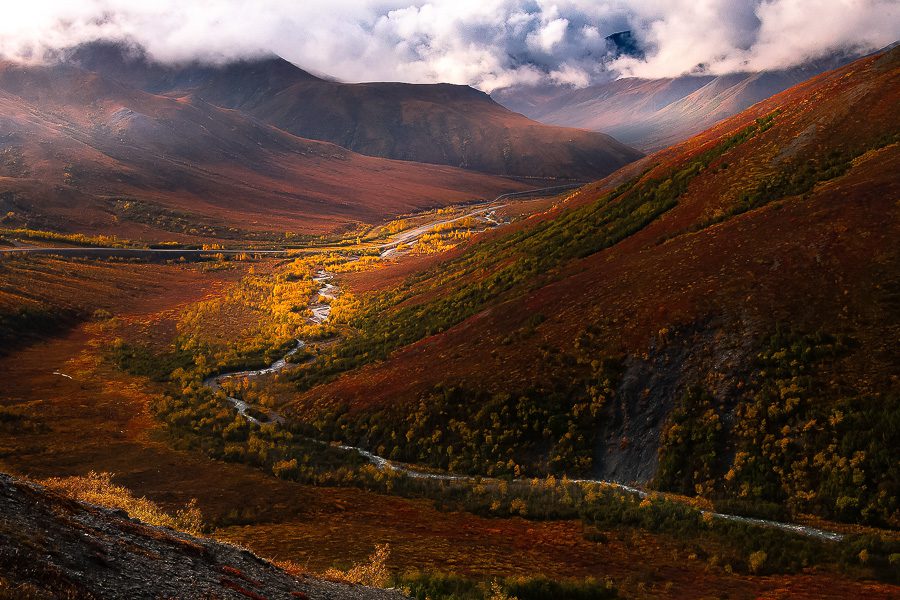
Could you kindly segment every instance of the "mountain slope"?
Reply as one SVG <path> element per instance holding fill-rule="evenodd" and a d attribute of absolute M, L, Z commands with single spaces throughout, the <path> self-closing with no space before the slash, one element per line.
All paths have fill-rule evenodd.
<path fill-rule="evenodd" d="M 237 110 L 297 136 L 330 142 L 365 155 L 447 165 L 507 176 L 584 180 L 598 178 L 640 157 L 640 153 L 603 134 L 540 124 L 500 106 L 483 93 L 469 87 L 445 84 L 419 85 L 396 83 L 347 84 L 318 78 L 277 57 L 214 67 L 195 64 L 169 68 L 151 63 L 137 51 L 130 53 L 117 46 L 93 44 L 74 49 L 70 60 L 81 67 L 154 93 L 199 98 L 214 105 Z"/>
<path fill-rule="evenodd" d="M 305 577 L 295 577 L 246 550 L 131 519 L 126 513 L 76 501 L 36 485 L 0 473 L 0 592 L 4 597 L 29 598 L 62 597 L 74 599 L 193 598 L 301 598 L 342 600 L 403 598 L 399 593 Z"/>
<path fill-rule="evenodd" d="M 234 111 L 213 106 L 198 99 L 175 99 L 151 94 L 72 66 L 30 67 L 3 62 L 0 66 L 0 204 L 7 225 L 107 233 L 153 239 L 249 236 L 248 230 L 323 232 L 361 220 L 370 222 L 411 210 L 486 197 L 527 187 L 523 184 L 453 168 L 394 161 L 359 155 L 331 144 L 300 138 Z"/>
<path fill-rule="evenodd" d="M 603 181 L 582 188 L 544 216 L 522 224 L 515 233 L 485 240 L 399 287 L 370 299 L 372 309 L 352 322 L 362 331 L 328 357 L 294 376 L 300 391 L 293 409 L 304 422 L 319 420 L 321 433 L 359 443 L 397 459 L 471 472 L 538 474 L 552 472 L 652 483 L 660 488 L 778 506 L 848 520 L 898 525 L 896 466 L 883 448 L 897 445 L 898 404 L 896 339 L 900 339 L 897 305 L 900 267 L 898 206 L 900 51 L 895 50 L 823 75 L 761 103 L 682 144 L 653 155 Z M 386 330 L 397 343 L 384 343 Z"/>
<path fill-rule="evenodd" d="M 653 80 L 625 78 L 576 90 L 557 87 L 543 88 L 512 88 L 495 92 L 492 96 L 503 105 L 544 123 L 606 132 L 627 144 L 649 151 L 657 150 L 681 141 L 710 127 L 716 123 L 811 77 L 849 62 L 850 57 L 837 56 L 787 70 L 712 76 L 693 75 Z"/>

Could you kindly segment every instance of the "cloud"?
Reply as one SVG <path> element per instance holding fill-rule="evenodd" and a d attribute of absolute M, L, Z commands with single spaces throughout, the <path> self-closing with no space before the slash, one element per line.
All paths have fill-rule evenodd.
<path fill-rule="evenodd" d="M 467 83 L 488 91 L 519 83 L 553 82 L 581 86 L 613 76 L 665 77 L 694 72 L 720 73 L 788 67 L 843 49 L 872 50 L 894 42 L 900 35 L 900 4 L 895 0 L 566 0 L 306 0 L 207 0 L 200 3 L 182 0 L 33 0 L 5 8 L 0 24 L 0 55 L 21 60 L 41 60 L 52 51 L 95 39 L 128 40 L 141 45 L 157 60 L 175 62 L 196 59 L 219 62 L 276 53 L 307 69 L 352 81 L 379 80 Z M 605 36 L 627 29 L 631 29 L 645 52 L 644 58 L 616 57 Z"/>
<path fill-rule="evenodd" d="M 721 74 L 739 71 L 769 70 L 790 67 L 840 51 L 870 51 L 886 46 L 900 39 L 900 4 L 895 0 L 758 0 L 754 2 L 736 2 L 709 0 L 687 1 L 675 0 L 671 2 L 637 2 L 630 21 L 638 38 L 652 50 L 643 61 L 625 57 L 613 62 L 609 67 L 621 74 L 642 77 L 662 77 L 694 72 Z"/>
<path fill-rule="evenodd" d="M 554 48 L 558 45 L 565 39 L 569 25 L 569 20 L 561 18 L 556 18 L 543 25 L 538 29 L 528 34 L 526 40 L 529 47 L 537 52 L 542 52 L 546 54 L 552 54 Z"/>

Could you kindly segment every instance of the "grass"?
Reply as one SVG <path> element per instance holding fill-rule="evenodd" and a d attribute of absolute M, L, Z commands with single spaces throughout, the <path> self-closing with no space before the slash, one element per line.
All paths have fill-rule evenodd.
<path fill-rule="evenodd" d="M 42 485 L 77 500 L 124 511 L 131 517 L 152 525 L 168 527 L 196 535 L 203 533 L 203 516 L 197 506 L 196 500 L 192 500 L 183 508 L 172 514 L 165 512 L 155 503 L 143 497 L 135 497 L 129 489 L 113 483 L 113 475 L 109 473 L 96 473 L 92 471 L 85 476 L 76 476 L 61 478 L 51 478 L 40 481 Z"/>
<path fill-rule="evenodd" d="M 376 587 L 393 587 L 418 600 L 604 600 L 618 597 L 617 590 L 608 578 L 601 582 L 593 578 L 577 579 L 552 579 L 545 576 L 513 576 L 504 578 L 480 579 L 452 573 L 433 571 L 407 570 L 392 573 L 387 565 L 390 559 L 390 545 L 378 544 L 369 558 L 345 570 L 334 568 L 328 569 L 322 574 L 325 578 L 346 583 Z M 278 562 L 278 566 L 296 575 L 306 574 L 306 570 L 291 562 Z"/>
<path fill-rule="evenodd" d="M 152 403 L 152 410 L 167 426 L 172 440 L 181 447 L 197 449 L 214 458 L 249 464 L 287 480 L 330 485 L 347 485 L 414 498 L 428 498 L 445 510 L 461 510 L 497 518 L 519 516 L 534 520 L 580 518 L 587 527 L 621 526 L 693 539 L 700 545 L 712 540 L 733 570 L 748 571 L 794 572 L 809 565 L 837 563 L 845 559 L 823 548 L 820 542 L 800 540 L 783 532 L 763 532 L 756 527 L 722 530 L 718 525 L 703 522 L 698 510 L 667 502 L 644 503 L 602 490 L 561 483 L 548 486 L 524 485 L 520 482 L 493 482 L 483 485 L 438 483 L 380 472 L 354 454 L 318 444 L 307 439 L 308 429 L 296 424 L 256 426 L 238 417 L 221 394 L 214 394 L 198 383 L 212 363 L 177 366 L 163 362 L 150 352 L 142 354 L 144 361 L 159 362 L 159 380 L 168 386 L 168 395 Z M 517 410 L 514 400 L 521 404 L 546 395 L 535 391 L 535 398 L 519 396 L 477 403 L 487 409 L 483 417 L 459 412 L 461 401 L 424 403 L 425 407 L 441 406 L 458 421 L 492 432 L 492 438 L 501 439 L 505 432 L 494 416 Z M 561 436 L 559 441 L 575 439 L 579 430 L 576 416 L 593 414 L 587 397 L 583 408 L 557 422 L 555 413 L 528 412 L 519 422 L 505 423 L 512 432 L 535 420 L 547 423 L 549 434 Z M 614 381 L 606 362 L 599 360 L 588 341 L 578 341 L 587 354 L 584 358 L 559 356 L 561 372 L 564 365 L 581 365 L 589 379 L 577 383 L 594 394 L 603 390 L 602 381 Z M 426 437 L 423 431 L 440 429 L 427 419 L 414 425 L 411 438 L 439 448 L 444 441 Z M 484 464 L 472 464 L 480 472 L 497 451 L 493 439 L 475 439 L 475 447 L 486 449 Z M 370 436 L 379 431 L 389 438 L 406 433 L 402 430 L 392 431 L 382 422 L 367 425 Z M 864 549 L 873 557 L 870 564 L 880 569 L 885 557 L 874 542 Z M 268 290 L 271 282 L 257 278 L 251 280 L 253 290 Z M 325 432 L 334 437 L 344 436 L 349 430 L 338 421 L 336 430 Z M 508 463 L 504 454 L 504 473 L 519 473 L 517 462 Z M 462 430 L 460 440 L 447 439 L 456 448 L 471 435 Z M 571 459 L 569 454 L 556 452 L 564 462 L 562 471 Z M 274 271 L 278 285 L 292 283 Z M 573 446 L 571 457 L 580 456 L 580 446 Z M 534 450 L 540 453 L 543 442 L 538 437 Z M 572 397 L 571 389 L 563 388 L 564 396 Z M 405 458 L 418 461 L 423 457 L 411 455 Z M 851 560 L 846 565 L 863 566 Z M 173 369 L 167 378 L 166 369 Z"/>
<path fill-rule="evenodd" d="M 36 241 L 57 242 L 78 246 L 91 247 L 112 247 L 123 248 L 136 246 L 135 242 L 121 239 L 115 236 L 108 236 L 104 235 L 90 236 L 78 233 L 64 233 L 24 228 L 9 229 L 0 227 L 0 236 L 10 237 Z"/>
<path fill-rule="evenodd" d="M 325 571 L 324 577 L 337 581 L 373 587 L 386 587 L 390 581 L 390 575 L 387 564 L 390 554 L 390 546 L 386 544 L 378 544 L 368 561 L 355 565 L 346 571 L 334 568 Z"/>
<path fill-rule="evenodd" d="M 43 256 L 0 256 L 0 355 L 43 338 L 57 334 L 92 318 L 97 312 L 107 310 L 116 302 L 139 302 L 148 291 L 176 275 L 185 280 L 196 279 L 192 266 L 175 266 Z"/>
<path fill-rule="evenodd" d="M 122 220 L 147 225 L 156 230 L 187 235 L 198 238 L 227 240 L 281 243 L 289 242 L 294 244 L 315 240 L 313 235 L 302 236 L 292 235 L 288 237 L 283 233 L 267 231 L 263 232 L 249 230 L 227 225 L 199 215 L 171 209 L 143 200 L 121 198 L 108 201 L 110 211 Z"/>
<path fill-rule="evenodd" d="M 660 238 L 657 243 L 662 243 L 685 234 L 698 232 L 742 214 L 788 197 L 807 195 L 818 185 L 842 176 L 849 172 L 857 158 L 869 152 L 875 151 L 898 142 L 900 134 L 883 134 L 873 140 L 850 149 L 836 148 L 825 154 L 802 161 L 790 161 L 783 164 L 777 173 L 759 181 L 753 189 L 742 192 L 736 202 L 715 216 L 696 222 L 687 229 L 672 232 Z"/>

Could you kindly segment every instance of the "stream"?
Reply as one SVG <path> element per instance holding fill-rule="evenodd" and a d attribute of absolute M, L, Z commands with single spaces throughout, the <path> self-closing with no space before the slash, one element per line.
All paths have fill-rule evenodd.
<path fill-rule="evenodd" d="M 390 470 L 411 478 L 447 482 L 476 482 L 476 478 L 471 476 L 432 472 L 419 469 L 409 465 L 396 462 L 375 454 L 363 448 L 349 445 L 336 445 L 339 449 L 359 454 L 380 470 Z M 840 533 L 802 525 L 714 512 L 701 509 L 701 514 L 709 514 L 715 518 L 729 521 L 746 523 L 790 532 L 825 541 L 841 541 L 845 536 Z M 220 389 L 220 384 L 223 380 L 234 377 L 252 377 L 280 372 L 289 364 L 286 359 L 304 346 L 302 340 L 298 340 L 296 346 L 282 358 L 266 368 L 257 370 L 226 373 L 205 379 L 204 384 L 214 390 Z M 642 498 L 648 497 L 650 493 L 642 489 L 617 482 L 595 479 L 571 479 L 573 484 L 594 484 L 612 487 Z M 250 405 L 237 398 L 227 398 L 244 418 L 253 423 L 262 424 L 259 420 L 247 413 Z M 269 422 L 283 423 L 283 417 L 274 412 L 269 412 Z M 329 292 L 336 292 L 336 287 L 327 283 L 326 274 L 320 271 L 321 283 L 330 286 Z M 482 482 L 499 480 L 487 477 L 477 478 Z M 312 439 L 322 445 L 334 445 L 326 441 Z M 327 312 L 323 312 L 326 320 Z"/>
<path fill-rule="evenodd" d="M 305 346 L 305 342 L 298 339 L 292 349 L 282 357 L 267 367 L 261 369 L 227 372 L 207 377 L 202 384 L 215 392 L 220 391 L 222 382 L 229 379 L 238 378 L 249 378 L 278 373 L 287 367 L 289 358 Z M 245 419 L 258 425 L 264 423 L 248 412 L 251 407 L 246 401 L 227 395 L 227 399 Z M 275 422 L 280 423 L 284 421 L 283 417 L 273 411 L 269 411 L 269 418 L 267 422 Z"/>
<path fill-rule="evenodd" d="M 393 471 L 414 479 L 423 479 L 448 482 L 476 482 L 476 478 L 472 476 L 430 472 L 384 458 L 362 448 L 348 445 L 336 445 L 340 449 L 359 454 L 379 469 Z M 842 533 L 795 524 L 701 510 L 701 514 L 728 521 L 746 523 L 786 531 L 825 541 L 840 542 L 844 537 Z M 332 283 L 334 276 L 323 269 L 317 271 L 313 279 L 320 286 L 308 305 L 312 315 L 309 322 L 321 324 L 327 321 L 331 312 L 331 306 L 322 300 L 335 299 L 341 290 Z M 290 351 L 269 366 L 261 369 L 227 372 L 212 376 L 204 380 L 204 385 L 215 391 L 220 390 L 222 381 L 233 378 L 251 378 L 278 373 L 288 367 L 288 358 L 305 346 L 305 342 L 298 339 Z M 612 487 L 642 498 L 648 497 L 650 493 L 644 490 L 617 482 L 594 479 L 571 479 L 574 484 L 594 484 Z M 259 425 L 265 423 L 249 413 L 250 405 L 241 399 L 228 396 L 228 400 L 242 416 L 250 422 Z M 285 418 L 273 411 L 268 411 L 268 423 L 283 423 Z M 333 445 L 326 441 L 311 439 L 318 444 Z M 483 477 L 479 481 L 500 481 L 493 478 Z"/>
<path fill-rule="evenodd" d="M 307 345 L 303 340 L 297 339 L 293 347 L 282 357 L 267 367 L 259 369 L 226 372 L 207 377 L 202 384 L 215 392 L 220 390 L 222 382 L 236 378 L 251 378 L 279 373 L 287 367 L 289 358 Z M 331 305 L 321 299 L 334 300 L 339 292 L 338 287 L 331 283 L 334 275 L 324 270 L 318 270 L 312 280 L 320 285 L 310 302 L 308 307 L 312 314 L 309 319 L 310 323 L 321 324 L 327 321 L 331 312 Z M 229 395 L 227 399 L 245 419 L 258 425 L 264 423 L 248 412 L 251 406 L 243 400 Z M 269 418 L 267 422 L 275 422 L 280 423 L 284 421 L 283 417 L 274 411 L 268 411 Z"/>
<path fill-rule="evenodd" d="M 420 470 L 405 464 L 398 463 L 372 453 L 362 448 L 340 444 L 337 448 L 358 453 L 379 469 L 395 471 L 413 479 L 425 479 L 437 481 L 458 482 L 499 482 L 500 480 L 488 477 L 477 478 L 472 476 L 437 473 Z M 845 537 L 841 533 L 795 524 L 722 513 L 701 509 L 700 513 L 704 515 L 708 514 L 715 518 L 735 522 L 739 522 L 786 531 L 825 541 L 839 542 Z M 571 479 L 570 482 L 576 484 L 591 484 L 611 487 L 642 498 L 646 498 L 652 494 L 644 490 L 617 482 L 595 479 Z M 528 481 L 526 478 L 518 481 Z"/>

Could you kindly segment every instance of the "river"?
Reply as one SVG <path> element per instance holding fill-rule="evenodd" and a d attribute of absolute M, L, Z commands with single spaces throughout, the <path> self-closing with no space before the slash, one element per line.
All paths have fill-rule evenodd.
<path fill-rule="evenodd" d="M 363 448 L 349 445 L 336 446 L 345 451 L 358 453 L 379 469 L 397 472 L 411 478 L 438 481 L 476 483 L 476 478 L 471 476 L 426 471 L 379 456 Z M 763 527 L 778 529 L 825 541 L 840 541 L 845 537 L 841 533 L 802 525 L 701 510 L 701 514 L 708 514 L 717 519 L 746 523 Z M 340 293 L 339 288 L 332 283 L 334 275 L 324 270 L 319 270 L 313 278 L 320 286 L 310 302 L 311 322 L 320 323 L 326 322 L 330 315 L 331 307 L 327 302 L 321 302 L 322 298 L 333 299 Z M 304 347 L 305 343 L 298 339 L 296 345 L 284 356 L 267 367 L 258 370 L 240 371 L 220 374 L 206 379 L 203 383 L 215 391 L 219 390 L 223 381 L 230 378 L 250 378 L 278 373 L 287 367 L 289 357 Z M 594 479 L 571 479 L 573 484 L 593 484 L 611 487 L 644 498 L 650 495 L 648 491 L 618 482 Z M 248 413 L 250 406 L 240 398 L 227 397 L 240 414 L 250 422 L 261 424 L 260 420 Z M 283 423 L 283 416 L 269 410 L 269 422 Z M 492 478 L 478 478 L 480 482 L 491 481 L 500 482 Z M 326 441 L 312 440 L 323 445 L 329 445 Z"/>

